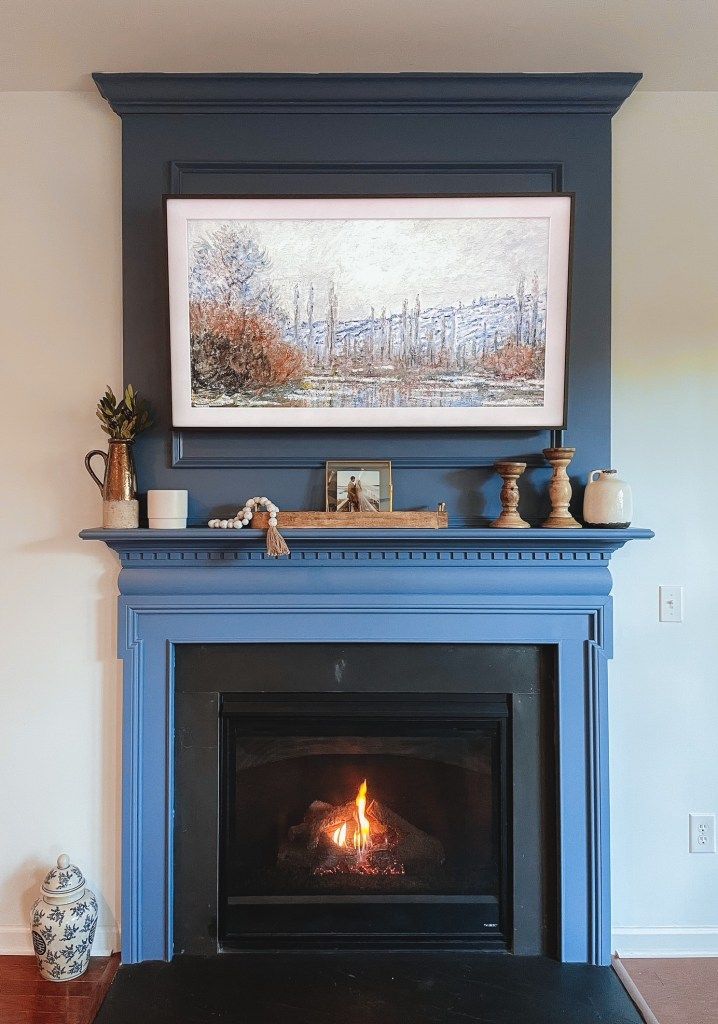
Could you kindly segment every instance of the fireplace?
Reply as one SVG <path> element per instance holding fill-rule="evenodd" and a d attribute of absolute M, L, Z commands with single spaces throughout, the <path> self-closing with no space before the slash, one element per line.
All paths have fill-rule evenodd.
<path fill-rule="evenodd" d="M 125 531 L 89 530 L 82 537 L 107 542 L 121 557 L 119 652 L 124 661 L 122 954 L 125 964 L 191 953 L 214 955 L 239 949 L 355 945 L 473 949 L 503 948 L 516 954 L 546 952 L 565 962 L 605 964 L 610 961 L 610 882 L 608 868 L 607 665 L 611 652 L 610 556 L 628 541 L 653 536 L 649 530 L 504 530 L 451 528 L 433 531 L 294 531 L 290 558 L 272 563 L 255 531 Z M 359 784 L 367 779 L 367 800 L 375 800 L 444 847 L 443 876 L 413 900 L 396 886 L 388 893 L 279 891 L 278 855 L 315 800 L 349 808 L 348 833 Z M 248 793 L 236 768 L 241 754 L 249 771 L 283 774 L 271 760 L 258 765 L 261 740 L 324 743 L 326 757 L 345 759 L 346 772 L 305 772 L 264 834 L 264 851 L 235 845 L 225 864 L 228 813 L 219 807 L 234 792 L 233 813 L 249 815 L 235 799 Z M 462 793 L 454 772 L 457 749 L 442 747 L 447 731 L 462 738 L 472 780 L 491 774 L 500 824 L 479 837 L 481 813 L 462 823 L 464 852 L 472 845 L 473 871 L 483 864 L 485 885 L 471 885 L 444 821 L 426 819 L 413 800 L 403 798 L 400 763 L 410 756 L 426 765 L 438 800 L 453 773 L 451 792 Z M 248 890 L 229 881 L 246 859 L 266 868 L 275 881 Z M 497 763 L 489 759 L 480 738 L 500 722 L 506 741 Z M 497 929 L 489 926 L 486 897 L 495 899 Z M 426 743 L 418 758 L 405 745 L 420 738 Z M 321 775 L 336 777 L 336 790 L 325 790 Z M 490 864 L 498 864 L 498 883 L 491 890 Z M 410 918 L 423 915 L 418 935 Z M 362 754 L 348 754 L 350 740 Z"/>
<path fill-rule="evenodd" d="M 477 705 L 493 693 L 505 706 L 506 760 L 490 772 L 505 780 L 506 800 L 498 805 L 507 848 L 497 870 L 507 890 L 458 884 L 450 837 L 390 791 L 377 763 L 350 766 L 339 792 L 310 793 L 322 780 L 303 777 L 278 822 L 266 827 L 265 866 L 272 871 L 289 830 L 301 825 L 313 800 L 352 807 L 365 777 L 368 795 L 440 843 L 445 851 L 443 889 L 421 894 L 427 915 L 433 895 L 469 914 L 469 897 L 498 896 L 498 929 L 507 950 L 552 949 L 561 961 L 607 965 L 611 953 L 610 915 L 607 673 L 612 651 L 611 557 L 628 542 L 652 536 L 649 530 L 495 530 L 484 528 L 498 510 L 494 462 L 517 457 L 527 462 L 521 510 L 532 523 L 544 520 L 547 476 L 540 451 L 557 440 L 547 432 L 353 432 L 170 430 L 169 387 L 162 344 L 166 315 L 162 280 L 161 194 L 429 194 L 575 191 L 578 197 L 572 268 L 572 347 L 568 413 L 577 479 L 610 457 L 610 118 L 637 81 L 637 75 L 308 77 L 99 75 L 100 90 L 123 119 L 126 374 L 147 391 L 159 424 L 137 450 L 142 487 L 189 487 L 194 525 L 235 509 L 248 492 L 270 494 L 283 508 L 318 507 L 326 453 L 392 458 L 397 474 L 397 507 L 418 508 L 448 499 L 452 526 L 441 530 L 295 530 L 287 535 L 291 556 L 275 564 L 264 555 L 264 537 L 251 530 L 87 530 L 81 536 L 110 545 L 120 560 L 118 652 L 124 663 L 122 878 L 122 954 L 124 963 L 169 959 L 183 951 L 214 953 L 230 945 L 227 898 L 255 899 L 237 906 L 236 947 L 258 945 L 269 913 L 316 915 L 318 895 L 335 922 L 363 893 L 280 892 L 278 882 L 248 892 L 230 887 L 218 840 L 226 838 L 218 799 L 230 793 L 228 767 L 230 702 L 239 702 L 235 739 L 250 760 L 258 760 L 247 701 L 254 695 L 256 720 L 269 715 L 277 743 L 283 714 L 272 701 L 354 702 L 357 723 L 371 710 L 369 696 L 399 695 L 404 724 L 380 737 L 397 745 L 383 755 L 404 764 L 418 698 L 470 699 L 457 717 L 477 721 Z M 480 667 L 462 673 L 438 663 L 430 676 L 400 662 L 389 671 L 346 664 L 309 672 L 296 649 L 356 645 L 407 651 L 433 645 L 504 650 L 507 663 L 530 647 L 542 665 L 524 673 Z M 369 731 L 322 732 L 316 706 L 303 722 L 292 721 L 288 739 L 324 742 L 368 741 Z M 409 893 L 392 892 L 392 920 L 410 913 Z M 418 759 L 436 769 L 432 786 L 456 752 Z M 473 941 L 452 924 L 440 943 Z M 285 918 L 282 942 L 297 943 L 297 926 Z M 233 850 L 240 865 L 261 854 L 258 848 Z M 482 850 L 475 828 L 462 838 Z M 250 654 L 263 647 L 261 672 Z M 279 669 L 282 652 L 296 661 Z"/>
<path fill-rule="evenodd" d="M 320 644 L 188 645 L 176 651 L 175 818 L 175 935 L 182 951 L 205 954 L 255 948 L 438 947 L 545 952 L 555 949 L 555 778 L 553 730 L 553 659 L 550 649 L 524 645 Z"/>

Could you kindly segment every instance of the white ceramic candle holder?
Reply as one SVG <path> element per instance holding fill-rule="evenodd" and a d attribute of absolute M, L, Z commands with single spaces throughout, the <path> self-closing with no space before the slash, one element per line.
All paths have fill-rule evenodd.
<path fill-rule="evenodd" d="M 148 519 L 150 529 L 183 529 L 187 527 L 188 494 L 187 490 L 149 490 L 147 494 Z"/>

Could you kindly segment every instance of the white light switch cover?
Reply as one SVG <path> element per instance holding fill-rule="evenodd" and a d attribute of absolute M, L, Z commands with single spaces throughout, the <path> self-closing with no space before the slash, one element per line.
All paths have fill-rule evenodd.
<path fill-rule="evenodd" d="M 680 586 L 659 586 L 659 621 L 664 622 L 683 622 L 683 588 Z"/>

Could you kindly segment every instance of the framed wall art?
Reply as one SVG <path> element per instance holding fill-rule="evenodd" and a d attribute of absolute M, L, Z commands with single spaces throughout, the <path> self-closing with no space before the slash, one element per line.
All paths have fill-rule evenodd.
<path fill-rule="evenodd" d="M 166 198 L 169 270 L 173 424 L 178 427 L 473 428 L 541 428 L 564 426 L 572 208 L 570 194 L 496 196 L 316 198 Z"/>
<path fill-rule="evenodd" d="M 392 469 L 390 461 L 375 461 L 347 460 L 333 461 L 326 462 L 326 512 L 392 512 Z"/>

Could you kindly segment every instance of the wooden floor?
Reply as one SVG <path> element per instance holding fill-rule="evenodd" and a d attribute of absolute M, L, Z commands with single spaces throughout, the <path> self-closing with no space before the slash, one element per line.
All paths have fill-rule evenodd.
<path fill-rule="evenodd" d="M 41 979 L 34 956 L 0 956 L 0 1024 L 92 1024 L 119 966 L 119 953 L 109 957 L 93 957 L 86 973 L 78 980 L 56 983 Z"/>
<path fill-rule="evenodd" d="M 711 958 L 653 959 L 621 959 L 623 965 L 660 1024 L 718 1024 L 718 957 Z"/>

